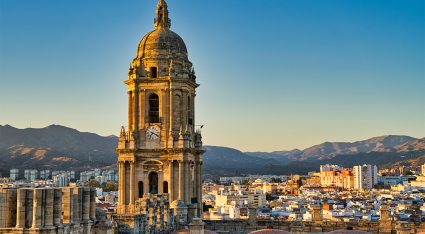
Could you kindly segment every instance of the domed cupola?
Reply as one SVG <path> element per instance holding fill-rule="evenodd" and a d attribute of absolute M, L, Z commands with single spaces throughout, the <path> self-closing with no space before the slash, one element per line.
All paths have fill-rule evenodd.
<path fill-rule="evenodd" d="M 131 63 L 129 71 L 129 79 L 142 78 L 176 79 L 183 78 L 194 80 L 196 79 L 192 63 L 189 61 L 188 56 L 187 48 L 182 38 L 176 33 L 170 30 L 171 25 L 171 21 L 168 16 L 168 8 L 165 0 L 159 0 L 157 5 L 156 16 L 154 23 L 155 29 L 144 36 L 143 37 L 139 44 L 136 57 Z"/>

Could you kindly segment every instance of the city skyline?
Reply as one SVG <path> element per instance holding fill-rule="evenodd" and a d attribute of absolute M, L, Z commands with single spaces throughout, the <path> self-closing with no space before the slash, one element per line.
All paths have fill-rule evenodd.
<path fill-rule="evenodd" d="M 203 132 L 205 144 L 227 146 L 245 150 L 262 150 L 266 151 L 302 148 L 328 141 L 356 141 L 380 135 L 397 134 L 424 137 L 425 133 L 424 5 L 422 1 L 397 2 L 393 1 L 321 2 L 308 1 L 290 2 L 271 1 L 265 2 L 245 1 L 243 5 L 235 1 L 217 1 L 210 3 L 169 1 L 172 30 L 179 32 L 188 45 L 190 59 L 194 62 L 200 86 L 197 98 L 197 123 L 205 125 Z M 103 135 L 118 135 L 119 127 L 126 124 L 126 102 L 124 81 L 136 46 L 142 35 L 153 29 L 153 10 L 157 1 L 104 2 L 62 3 L 21 1 L 11 2 L 2 1 L 0 12 L 0 67 L 1 87 L 0 109 L 4 110 L 0 116 L 0 125 L 9 124 L 17 128 L 36 127 L 58 124 Z"/>

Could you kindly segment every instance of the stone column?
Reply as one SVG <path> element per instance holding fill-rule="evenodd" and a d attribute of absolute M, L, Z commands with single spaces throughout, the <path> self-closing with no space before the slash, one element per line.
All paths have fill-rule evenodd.
<path fill-rule="evenodd" d="M 136 130 L 137 132 L 139 125 L 139 106 L 139 91 L 137 85 L 138 85 L 136 82 L 133 97 L 133 104 L 132 102 L 133 108 L 133 116 L 134 130 Z"/>
<path fill-rule="evenodd" d="M 128 127 L 129 133 L 131 133 L 133 129 L 133 108 L 132 95 L 132 91 L 128 91 Z"/>
<path fill-rule="evenodd" d="M 90 220 L 95 221 L 96 219 L 96 190 L 93 188 L 91 188 L 90 193 Z"/>
<path fill-rule="evenodd" d="M 163 89 L 161 89 L 159 95 L 158 93 L 159 99 L 159 114 L 160 118 L 164 117 L 165 116 L 166 108 L 165 100 L 166 100 L 165 94 L 165 90 Z M 165 125 L 166 120 L 164 120 L 161 122 Z"/>
<path fill-rule="evenodd" d="M 182 111 L 182 119 L 181 124 L 182 122 L 182 128 L 184 132 L 185 130 L 187 125 L 188 119 L 187 106 L 188 108 L 188 94 L 186 90 L 183 90 L 182 93 L 182 107 L 181 105 Z"/>
<path fill-rule="evenodd" d="M 149 102 L 148 98 L 149 100 L 147 93 L 148 93 L 145 89 L 144 96 L 144 111 L 145 109 L 144 115 L 145 121 L 143 122 L 147 123 L 149 120 Z"/>
<path fill-rule="evenodd" d="M 198 162 L 195 161 L 193 165 L 194 178 L 193 183 L 193 190 L 192 188 L 193 197 L 197 197 L 195 198 L 198 199 Z"/>
<path fill-rule="evenodd" d="M 45 201 L 44 220 L 44 226 L 50 227 L 53 226 L 53 222 L 54 206 L 54 189 L 52 188 L 47 188 L 44 190 L 45 194 Z"/>
<path fill-rule="evenodd" d="M 166 168 L 161 168 L 163 169 L 159 171 L 158 176 L 158 190 L 157 188 L 158 194 L 163 194 L 164 192 L 163 188 L 164 178 L 163 173 L 164 175 L 164 169 Z"/>
<path fill-rule="evenodd" d="M 17 192 L 17 209 L 16 224 L 16 228 L 25 228 L 25 218 L 26 211 L 25 213 L 26 207 L 26 197 L 27 190 L 25 189 L 18 189 Z"/>
<path fill-rule="evenodd" d="M 183 175 L 184 181 L 183 183 L 184 187 L 184 199 L 187 203 L 189 200 L 189 188 L 188 190 L 189 186 L 189 166 L 190 166 L 188 161 L 184 161 L 184 171 Z"/>
<path fill-rule="evenodd" d="M 183 163 L 182 161 L 178 161 L 179 169 L 179 177 L 178 194 L 178 200 L 182 200 L 184 199 L 183 194 Z"/>
<path fill-rule="evenodd" d="M 160 199 L 159 203 L 158 201 L 160 207 L 159 208 L 159 219 L 160 233 L 163 233 L 164 231 L 164 226 L 165 228 L 164 221 L 164 196 L 161 196 Z"/>
<path fill-rule="evenodd" d="M 202 168 L 203 162 L 199 162 L 199 175 L 198 184 L 198 188 L 197 188 L 199 196 L 198 195 L 199 207 L 199 215 L 201 219 L 202 217 L 203 210 L 202 201 L 202 193 L 203 189 L 202 178 Z"/>
<path fill-rule="evenodd" d="M 119 168 L 119 201 L 119 205 L 124 206 L 125 196 L 125 186 L 124 169 L 124 163 L 121 161 L 118 162 Z"/>
<path fill-rule="evenodd" d="M 186 177 L 187 185 L 186 189 L 187 191 L 187 201 L 190 202 L 191 202 L 193 182 L 192 181 L 192 164 L 191 162 L 187 162 L 187 179 Z"/>
<path fill-rule="evenodd" d="M 41 222 L 42 220 L 42 216 L 41 211 L 42 207 L 43 193 L 44 190 L 40 189 L 34 189 L 33 198 L 33 211 L 32 228 L 40 228 L 42 224 Z"/>
<path fill-rule="evenodd" d="M 166 231 L 168 226 L 169 220 L 169 213 L 168 208 L 169 210 L 168 206 L 169 202 L 170 201 L 164 200 L 163 205 L 163 215 L 164 221 L 165 229 Z"/>
<path fill-rule="evenodd" d="M 169 89 L 169 93 L 168 95 L 170 100 L 169 100 L 168 104 L 170 108 L 168 111 L 169 119 L 170 117 L 169 122 L 170 120 L 169 124 L 168 131 L 173 130 L 173 90 L 171 89 Z M 174 147 L 171 145 L 167 146 L 170 147 Z M 172 136 L 167 136 L 170 137 L 174 137 Z"/>
<path fill-rule="evenodd" d="M 17 199 L 17 193 L 16 189 L 0 189 L 0 228 L 4 228 L 15 227 L 16 225 L 16 218 L 14 213 L 16 212 L 17 208 L 16 197 Z"/>
<path fill-rule="evenodd" d="M 62 197 L 62 208 L 63 214 L 62 218 L 63 223 L 68 224 L 73 223 L 73 188 L 71 188 L 67 187 L 62 189 L 63 194 Z"/>
<path fill-rule="evenodd" d="M 82 188 L 78 188 L 78 187 L 73 189 L 72 199 L 73 213 L 73 220 L 74 222 L 78 222 L 82 221 L 82 209 L 83 205 L 82 198 Z"/>
<path fill-rule="evenodd" d="M 191 104 L 192 110 L 192 129 L 194 133 L 195 130 L 195 96 L 197 95 L 193 94 L 192 97 L 192 106 Z"/>
<path fill-rule="evenodd" d="M 139 109 L 139 129 L 143 129 L 144 128 L 145 120 L 145 115 L 146 109 L 145 111 L 146 106 L 144 105 L 145 99 L 145 90 L 143 89 L 141 90 L 139 90 Z"/>
<path fill-rule="evenodd" d="M 154 221 L 155 218 L 156 220 L 156 217 L 154 217 L 154 213 L 153 204 L 151 202 L 149 203 L 153 205 L 150 206 L 149 206 L 147 215 L 149 216 L 149 223 L 148 221 L 149 226 L 153 226 L 152 225 Z"/>
<path fill-rule="evenodd" d="M 90 196 L 91 194 L 90 187 L 84 187 L 83 190 L 83 202 L 82 200 L 83 205 L 82 214 L 82 218 L 83 222 L 88 222 L 90 219 Z"/>
<path fill-rule="evenodd" d="M 174 166 L 173 166 L 174 164 L 172 159 L 170 162 L 169 160 L 169 179 L 168 188 L 169 200 L 172 201 L 175 199 L 173 197 L 174 195 L 173 187 L 174 183 L 174 169 L 173 171 Z"/>
<path fill-rule="evenodd" d="M 3 204 L 1 205 L 0 206 L 0 228 L 6 228 L 6 217 L 8 213 L 8 211 L 6 207 L 7 204 L 7 195 L 6 192 L 7 190 L 2 189 L 1 191 L 0 189 L 0 204 Z M 2 205 L 5 204 L 6 204 L 6 205 Z"/>
<path fill-rule="evenodd" d="M 62 225 L 62 193 L 61 189 L 54 189 L 54 196 L 53 215 L 53 221 L 55 226 L 59 226 Z"/>
<path fill-rule="evenodd" d="M 135 180 L 134 165 L 134 161 L 131 161 L 130 163 L 129 161 L 130 171 L 129 175 L 130 179 L 130 190 L 129 188 L 130 196 L 130 200 L 129 202 L 131 207 L 134 207 L 135 187 Z"/>

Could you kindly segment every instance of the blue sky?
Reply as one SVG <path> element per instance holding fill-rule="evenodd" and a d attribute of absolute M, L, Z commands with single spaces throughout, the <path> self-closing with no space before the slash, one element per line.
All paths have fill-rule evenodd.
<path fill-rule="evenodd" d="M 168 0 L 172 29 L 185 40 L 201 86 L 198 90 L 196 107 L 197 123 L 205 125 L 203 134 L 205 144 L 228 146 L 244 150 L 276 150 L 302 148 L 326 141 L 354 141 L 385 134 L 403 134 L 421 138 L 425 136 L 425 4 L 422 0 L 397 1 L 385 0 L 267 0 L 220 0 L 210 1 L 188 0 Z M 126 125 L 126 89 L 124 84 L 129 64 L 134 57 L 139 40 L 153 27 L 156 0 L 84 0 L 62 1 L 0 0 L 0 125 L 8 124 L 21 128 L 46 126 L 55 123 L 103 135 L 118 134 L 121 125 Z"/>

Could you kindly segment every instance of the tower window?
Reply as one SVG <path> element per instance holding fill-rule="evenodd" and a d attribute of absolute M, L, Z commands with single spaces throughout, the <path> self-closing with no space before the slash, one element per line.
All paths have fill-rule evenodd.
<path fill-rule="evenodd" d="M 143 183 L 144 182 L 140 181 L 138 183 L 138 192 L 139 194 L 138 193 L 139 196 L 137 197 L 142 198 L 144 193 Z"/>
<path fill-rule="evenodd" d="M 150 72 L 151 78 L 157 78 L 158 72 L 157 71 L 157 67 L 150 67 Z"/>
<path fill-rule="evenodd" d="M 159 123 L 159 98 L 157 94 L 151 94 L 149 97 L 149 122 L 152 123 Z"/>
<path fill-rule="evenodd" d="M 155 172 L 151 172 L 149 175 L 149 193 L 152 194 L 158 194 L 158 174 Z"/>
<path fill-rule="evenodd" d="M 163 193 L 168 193 L 168 183 L 169 182 L 165 181 L 163 183 Z"/>

